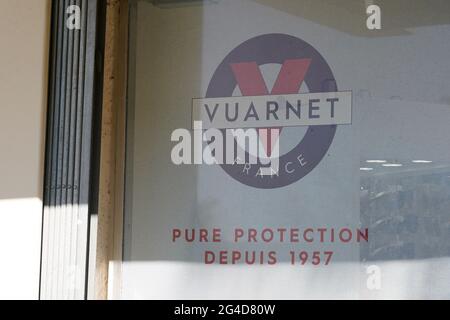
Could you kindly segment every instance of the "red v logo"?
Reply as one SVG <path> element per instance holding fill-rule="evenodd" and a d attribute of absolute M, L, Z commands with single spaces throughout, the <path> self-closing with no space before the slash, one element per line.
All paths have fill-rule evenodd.
<path fill-rule="evenodd" d="M 294 94 L 298 92 L 306 74 L 311 62 L 311 59 L 295 59 L 291 60 L 286 60 L 283 64 L 273 88 L 270 94 L 274 95 L 279 94 Z M 268 95 L 269 93 L 258 65 L 254 62 L 232 63 L 230 64 L 240 89 L 244 96 L 249 96 Z"/>
<path fill-rule="evenodd" d="M 270 94 L 274 95 L 281 94 L 293 94 L 298 93 L 311 63 L 311 59 L 291 59 L 285 61 L 283 64 Z M 245 96 L 269 95 L 269 92 L 259 67 L 255 62 L 245 62 L 241 63 L 232 63 L 231 67 L 241 92 Z M 273 149 L 272 143 L 276 143 L 281 132 L 281 128 L 269 128 L 267 129 L 258 129 L 259 136 L 263 143 L 267 156 L 270 156 Z M 273 134 L 275 138 L 274 141 L 270 138 Z"/>

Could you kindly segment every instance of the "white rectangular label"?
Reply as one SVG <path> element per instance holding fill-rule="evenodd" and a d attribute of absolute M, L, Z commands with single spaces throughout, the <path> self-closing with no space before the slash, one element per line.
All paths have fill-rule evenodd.
<path fill-rule="evenodd" d="M 278 95 L 251 96 L 193 99 L 193 121 L 203 121 L 203 129 L 214 128 L 261 128 L 295 126 L 330 125 L 351 124 L 352 98 L 351 90 L 341 92 L 330 92 Z"/>

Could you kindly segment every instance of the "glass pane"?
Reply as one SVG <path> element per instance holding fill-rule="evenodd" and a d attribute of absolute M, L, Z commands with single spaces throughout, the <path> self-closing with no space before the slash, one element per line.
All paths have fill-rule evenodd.
<path fill-rule="evenodd" d="M 375 8 L 364 1 L 331 1 L 263 0 L 243 1 L 218 0 L 214 1 L 138 1 L 132 11 L 127 146 L 127 174 L 123 279 L 123 298 L 237 299 L 388 298 L 450 298 L 450 66 L 448 62 L 450 27 L 450 3 L 445 1 L 377 1 Z M 209 153 L 224 164 L 207 164 Z M 244 129 L 233 138 L 231 129 Z"/>

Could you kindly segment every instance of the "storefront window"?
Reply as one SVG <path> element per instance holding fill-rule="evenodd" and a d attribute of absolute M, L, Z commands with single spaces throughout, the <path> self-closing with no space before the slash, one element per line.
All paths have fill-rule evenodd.
<path fill-rule="evenodd" d="M 131 13 L 124 249 L 122 288 L 123 298 L 231 298 L 307 299 L 314 298 L 440 298 L 450 296 L 450 65 L 447 60 L 450 49 L 450 3 L 443 1 L 380 1 L 370 11 L 364 1 L 216 0 L 212 1 L 137 1 Z M 232 135 L 231 129 L 243 129 L 248 136 Z M 218 160 L 219 164 L 207 164 L 210 159 Z"/>

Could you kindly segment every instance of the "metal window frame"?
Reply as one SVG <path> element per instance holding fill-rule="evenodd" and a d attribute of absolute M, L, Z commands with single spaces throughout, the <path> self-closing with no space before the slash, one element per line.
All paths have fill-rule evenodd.
<path fill-rule="evenodd" d="M 52 0 L 51 50 L 50 60 L 45 161 L 44 194 L 40 286 L 39 299 L 86 299 L 89 256 L 90 216 L 97 213 L 98 201 L 98 179 L 100 152 L 100 133 L 103 75 L 104 26 L 106 7 L 106 0 Z M 67 8 L 71 5 L 78 5 L 81 9 L 81 30 L 69 30 L 66 25 L 68 15 Z"/>

